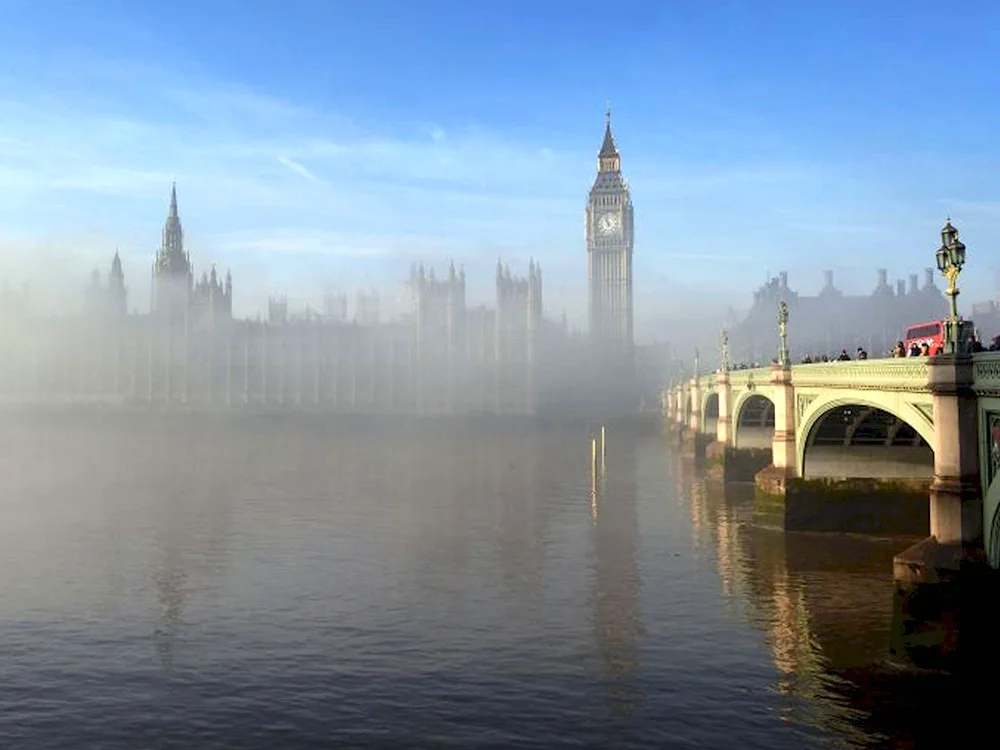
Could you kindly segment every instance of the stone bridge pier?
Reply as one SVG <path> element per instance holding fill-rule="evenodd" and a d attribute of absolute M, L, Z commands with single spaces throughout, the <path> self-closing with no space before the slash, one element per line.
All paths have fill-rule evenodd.
<path fill-rule="evenodd" d="M 714 401 L 716 412 L 714 430 L 709 430 L 708 441 L 705 451 L 705 472 L 708 479 L 721 482 L 752 481 L 757 472 L 771 463 L 775 412 L 769 399 L 754 394 L 753 380 L 736 375 L 736 396 L 742 391 L 750 395 L 741 399 L 741 408 L 738 414 L 734 413 L 734 395 L 733 378 L 730 372 L 721 369 L 714 375 L 714 393 L 710 392 L 705 398 L 706 412 L 710 411 Z M 740 428 L 741 440 L 737 440 L 737 428 Z"/>
<path fill-rule="evenodd" d="M 934 431 L 934 472 L 929 491 L 929 536 L 897 556 L 894 562 L 896 580 L 907 585 L 938 582 L 964 567 L 981 565 L 986 562 L 982 481 L 980 469 L 979 400 L 975 388 L 973 357 L 967 354 L 935 357 L 929 361 L 928 384 L 933 397 Z"/>
<path fill-rule="evenodd" d="M 690 380 L 685 389 L 684 401 L 686 405 L 681 432 L 681 454 L 683 459 L 697 463 L 704 459 L 705 453 L 705 448 L 709 441 L 704 429 L 703 387 L 700 379 L 696 377 Z"/>

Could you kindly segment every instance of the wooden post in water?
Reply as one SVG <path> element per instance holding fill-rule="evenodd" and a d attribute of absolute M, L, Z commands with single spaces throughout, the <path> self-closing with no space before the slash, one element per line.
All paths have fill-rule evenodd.
<path fill-rule="evenodd" d="M 591 465 L 592 473 L 592 482 L 596 488 L 597 464 L 597 441 L 596 437 L 592 437 L 591 443 L 592 451 L 592 461 Z"/>
<path fill-rule="evenodd" d="M 591 513 L 592 521 L 596 523 L 597 517 L 597 497 L 598 493 L 597 472 L 597 448 L 596 437 L 592 437 L 591 444 L 592 451 L 591 474 Z"/>

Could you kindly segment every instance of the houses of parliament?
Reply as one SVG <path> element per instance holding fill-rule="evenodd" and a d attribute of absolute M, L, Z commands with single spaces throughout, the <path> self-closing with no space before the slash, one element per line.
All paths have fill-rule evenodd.
<path fill-rule="evenodd" d="M 590 412 L 603 398 L 626 391 L 630 409 L 638 401 L 627 380 L 608 381 L 608 362 L 617 363 L 615 373 L 634 375 L 631 272 L 632 207 L 608 117 L 598 160 L 598 173 L 585 209 L 591 331 L 584 337 L 544 317 L 542 270 L 533 260 L 521 276 L 497 260 L 494 308 L 467 305 L 465 270 L 452 264 L 442 272 L 416 264 L 405 281 L 411 312 L 386 322 L 379 320 L 377 295 L 359 295 L 356 318 L 347 321 L 345 297 L 328 299 L 325 312 L 290 317 L 285 298 L 270 299 L 267 319 L 236 319 L 233 315 L 233 277 L 212 267 L 198 277 L 185 241 L 175 184 L 151 269 L 151 301 L 148 313 L 128 312 L 128 292 L 120 258 L 116 252 L 105 279 L 96 270 L 85 293 L 82 314 L 66 318 L 35 316 L 9 292 L 0 296 L 0 332 L 11 346 L 0 367 L 0 398 L 13 403 L 65 403 L 100 402 L 193 408 L 279 407 L 362 414 L 461 415 L 537 415 L 552 411 Z"/>

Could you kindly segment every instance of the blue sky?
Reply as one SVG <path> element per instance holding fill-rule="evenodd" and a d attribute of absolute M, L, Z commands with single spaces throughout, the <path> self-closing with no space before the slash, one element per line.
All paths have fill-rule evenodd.
<path fill-rule="evenodd" d="M 717 318 L 726 305 L 745 307 L 768 272 L 789 271 L 791 285 L 806 294 L 819 290 L 823 268 L 834 268 L 838 285 L 852 294 L 871 291 L 879 266 L 901 279 L 932 263 L 941 223 L 950 212 L 970 250 L 962 302 L 995 296 L 1000 235 L 1000 143 L 998 133 L 1000 11 L 989 3 L 866 2 L 522 2 L 275 0 L 174 0 L 170 3 L 0 0 L 0 273 L 69 300 L 96 262 L 104 266 L 120 246 L 134 303 L 147 301 L 149 266 L 175 178 L 190 251 L 199 270 L 215 262 L 234 271 L 237 313 L 263 308 L 268 292 L 286 291 L 292 302 L 319 302 L 324 288 L 372 285 L 391 293 L 415 259 L 443 267 L 451 256 L 467 265 L 470 303 L 490 302 L 491 270 L 499 254 L 517 271 L 533 256 L 544 265 L 547 314 L 583 324 L 586 303 L 583 208 L 602 134 L 605 100 L 612 101 L 614 127 L 636 208 L 636 317 L 640 336 L 655 339 L 682 308 Z"/>

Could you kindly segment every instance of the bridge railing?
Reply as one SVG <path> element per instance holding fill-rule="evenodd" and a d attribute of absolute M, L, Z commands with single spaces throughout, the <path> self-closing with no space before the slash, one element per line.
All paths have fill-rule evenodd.
<path fill-rule="evenodd" d="M 1000 393 L 1000 352 L 982 352 L 974 355 L 973 360 L 974 389 L 979 393 Z"/>
<path fill-rule="evenodd" d="M 929 358 L 886 358 L 876 359 L 841 361 L 792 365 L 792 383 L 797 386 L 846 388 L 884 390 L 906 390 L 923 391 L 927 389 L 928 369 Z M 996 390 L 1000 390 L 1000 352 L 987 355 L 976 355 L 977 381 L 981 378 L 993 384 Z M 731 387 L 741 389 L 751 382 L 762 385 L 770 382 L 772 371 L 769 367 L 729 371 Z M 710 374 L 699 377 L 702 389 L 710 390 L 715 387 L 716 375 Z"/>
<path fill-rule="evenodd" d="M 730 370 L 729 376 L 731 387 L 735 389 L 745 387 L 749 382 L 760 383 L 765 383 L 770 381 L 771 377 L 771 368 L 761 368 Z"/>
<path fill-rule="evenodd" d="M 879 390 L 913 390 L 922 391 L 927 389 L 928 371 L 928 358 L 887 358 L 881 359 L 855 360 L 793 365 L 792 370 L 792 381 L 795 386 L 811 386 L 851 388 Z"/>

